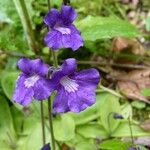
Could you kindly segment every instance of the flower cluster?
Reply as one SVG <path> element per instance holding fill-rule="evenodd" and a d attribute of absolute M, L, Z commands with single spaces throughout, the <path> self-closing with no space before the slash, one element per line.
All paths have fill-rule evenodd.
<path fill-rule="evenodd" d="M 95 103 L 95 91 L 100 79 L 99 73 L 95 68 L 83 70 L 78 72 L 77 67 L 76 60 L 73 58 L 66 59 L 62 65 L 58 68 L 55 68 L 46 64 L 40 59 L 31 60 L 27 58 L 22 58 L 18 63 L 18 67 L 22 72 L 18 78 L 16 84 L 15 91 L 13 97 L 14 101 L 24 106 L 28 105 L 32 100 L 33 98 L 40 101 L 46 99 L 50 96 L 52 92 L 57 91 L 54 99 L 53 106 L 54 111 L 59 113 L 64 112 L 72 111 L 73 112 L 79 112 L 85 109 Z M 67 48 L 71 48 L 76 51 L 80 46 L 83 46 L 83 40 L 78 29 L 72 24 L 77 16 L 77 14 L 74 9 L 70 6 L 63 5 L 60 12 L 55 9 L 51 9 L 49 13 L 45 16 L 44 21 L 49 27 L 50 30 L 44 39 L 47 45 L 54 50 L 64 47 Z M 51 74 L 49 78 L 49 70 L 51 70 Z"/>
<path fill-rule="evenodd" d="M 77 15 L 77 14 L 73 8 L 71 6 L 63 5 L 60 12 L 57 11 L 57 9 L 51 9 L 49 13 L 45 16 L 44 21 L 46 25 L 48 25 L 50 30 L 44 39 L 45 43 L 51 48 L 54 50 L 56 50 L 62 48 L 62 47 L 67 48 L 71 48 L 75 51 L 76 50 L 80 47 L 83 46 L 83 40 L 80 34 L 80 31 L 72 24 L 75 19 L 76 19 Z"/>
<path fill-rule="evenodd" d="M 16 88 L 14 94 L 13 98 L 15 102 L 19 103 L 24 106 L 28 105 L 32 100 L 33 97 L 37 100 L 41 100 L 45 99 L 49 97 L 53 91 L 56 91 L 56 95 L 54 99 L 54 103 L 53 105 L 54 111 L 59 112 L 66 112 L 70 111 L 75 112 L 79 112 L 90 106 L 94 103 L 95 103 L 95 90 L 97 85 L 99 81 L 99 72 L 95 69 L 88 69 L 77 72 L 77 68 L 76 61 L 74 58 L 70 58 L 64 61 L 64 63 L 58 69 L 56 68 L 51 69 L 52 71 L 51 77 L 47 78 L 48 71 L 49 66 L 43 63 L 44 62 L 40 59 L 31 60 L 26 58 L 22 58 L 18 63 L 18 66 L 23 73 L 21 74 L 17 80 Z"/>

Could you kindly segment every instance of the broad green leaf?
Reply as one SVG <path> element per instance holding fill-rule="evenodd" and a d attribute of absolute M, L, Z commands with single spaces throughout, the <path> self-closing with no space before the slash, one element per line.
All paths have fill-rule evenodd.
<path fill-rule="evenodd" d="M 72 139 L 75 135 L 75 123 L 71 116 L 67 115 L 69 114 L 64 114 L 60 116 L 58 116 L 56 117 L 53 122 L 54 126 L 53 124 L 54 128 L 54 135 L 56 140 L 61 141 L 68 141 Z"/>
<path fill-rule="evenodd" d="M 97 95 L 96 98 L 96 103 L 90 107 L 83 111 L 77 114 L 78 113 L 69 113 L 69 115 L 71 115 L 75 121 L 76 126 L 77 125 L 84 124 L 93 120 L 99 117 L 100 116 L 100 112 L 99 114 L 102 105 L 105 101 L 107 98 L 108 96 L 109 98 L 110 94 L 106 92 L 104 92 L 102 93 Z"/>
<path fill-rule="evenodd" d="M 86 143 L 82 142 L 84 143 L 80 143 L 75 146 L 75 149 L 78 150 L 97 150 L 97 148 L 95 144 Z"/>
<path fill-rule="evenodd" d="M 131 104 L 127 103 L 126 103 L 122 105 L 121 106 L 121 114 L 123 115 L 124 119 L 126 119 L 132 116 L 132 108 Z"/>
<path fill-rule="evenodd" d="M 32 128 L 32 130 L 25 139 L 24 137 L 19 139 L 20 149 L 18 150 L 39 150 L 42 146 L 42 134 L 41 123 L 39 122 L 34 122 L 34 128 Z M 47 129 L 45 133 L 46 133 L 46 141 L 50 141 L 49 136 L 50 133 L 49 132 L 47 128 L 44 129 Z"/>
<path fill-rule="evenodd" d="M 91 143 L 91 139 L 84 138 L 84 137 L 79 134 L 76 133 L 74 137 L 74 138 L 69 141 L 64 142 L 70 147 L 75 147 L 75 145 L 77 145 L 79 143 Z M 93 141 L 93 140 L 92 139 L 92 141 Z"/>
<path fill-rule="evenodd" d="M 13 147 L 16 142 L 16 134 L 14 128 L 13 122 L 10 110 L 6 99 L 0 95 L 0 145 L 3 144 L 1 145 L 5 145 L 9 147 L 10 146 L 11 148 L 11 146 Z"/>
<path fill-rule="evenodd" d="M 17 133 L 22 133 L 22 128 L 24 121 L 25 116 L 24 116 L 23 112 L 19 110 L 18 110 L 13 104 L 10 108 L 12 116 L 13 116 L 14 127 Z"/>
<path fill-rule="evenodd" d="M 112 137 L 131 137 L 131 132 L 129 124 L 129 122 L 125 120 L 126 121 L 122 121 L 116 130 L 113 132 Z M 149 136 L 150 134 L 150 132 L 147 132 L 142 129 L 137 125 L 132 123 L 131 127 L 133 136 L 135 137 L 142 136 Z"/>
<path fill-rule="evenodd" d="M 78 134 L 79 133 L 81 135 L 86 138 L 107 138 L 108 137 L 108 133 L 106 131 L 102 126 L 97 123 L 90 123 L 88 124 L 77 126 L 76 130 Z"/>
<path fill-rule="evenodd" d="M 150 88 L 147 88 L 142 90 L 142 94 L 145 96 L 150 96 Z"/>
<path fill-rule="evenodd" d="M 4 92 L 9 99 L 12 100 L 12 99 L 13 92 L 15 88 L 15 84 L 17 77 L 18 79 L 19 73 L 18 72 L 3 72 L 1 80 L 2 87 L 4 91 Z"/>
<path fill-rule="evenodd" d="M 97 17 L 91 16 L 89 16 L 84 19 L 78 22 L 77 25 L 79 29 L 80 29 L 83 36 L 84 40 L 90 41 L 94 41 L 99 39 L 103 39 L 110 38 L 108 39 L 119 36 L 124 37 L 135 37 L 139 35 L 139 34 L 136 28 L 128 22 L 120 19 L 116 17 L 113 16 L 109 17 L 101 17 L 95 16 Z"/>
<path fill-rule="evenodd" d="M 111 150 L 126 150 L 133 145 L 130 143 L 126 143 L 116 139 L 112 139 L 114 140 L 108 140 L 101 143 L 100 143 L 99 147 L 100 149 Z"/>
<path fill-rule="evenodd" d="M 116 119 L 113 118 L 113 113 L 121 113 L 121 108 L 119 102 L 118 97 L 115 96 L 110 94 L 107 98 L 103 104 L 100 109 L 100 116 L 101 114 L 100 118 L 102 126 L 104 127 L 106 131 L 110 134 L 117 128 L 120 122 L 120 120 Z"/>

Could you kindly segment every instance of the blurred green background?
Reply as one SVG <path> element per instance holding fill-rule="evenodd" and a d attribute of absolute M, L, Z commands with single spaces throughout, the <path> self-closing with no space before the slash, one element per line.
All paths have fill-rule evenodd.
<path fill-rule="evenodd" d="M 93 67 L 97 68 L 101 74 L 101 82 L 97 89 L 97 101 L 93 106 L 78 114 L 73 113 L 57 114 L 53 116 L 54 126 L 54 133 L 56 141 L 57 149 L 68 150 L 72 148 L 76 150 L 96 150 L 100 149 L 107 150 L 126 150 L 132 146 L 137 146 L 142 150 L 146 150 L 150 142 L 144 142 L 150 140 L 150 124 L 149 117 L 150 103 L 149 99 L 150 93 L 150 56 L 150 5 L 149 0 L 95 0 L 91 1 L 83 0 L 71 0 L 70 4 L 75 8 L 78 13 L 78 17 L 74 24 L 79 28 L 84 39 L 85 46 L 74 52 L 70 49 L 62 49 L 57 53 L 59 64 L 61 64 L 65 58 L 73 57 L 78 60 L 78 70 Z M 17 67 L 17 61 L 22 57 L 36 58 L 39 57 L 43 59 L 48 63 L 52 64 L 52 59 L 49 55 L 49 50 L 44 43 L 43 39 L 47 31 L 47 29 L 43 22 L 43 18 L 48 11 L 47 0 L 0 0 L 0 150 L 39 150 L 42 146 L 42 136 L 40 116 L 40 102 L 34 101 L 27 107 L 23 107 L 13 102 L 12 98 L 12 94 L 15 86 L 15 82 L 20 72 Z M 50 140 L 48 122 L 48 113 L 47 102 L 44 100 L 44 109 L 46 125 L 46 141 L 48 144 Z M 51 0 L 51 6 L 60 9 L 62 2 L 61 0 Z M 121 114 L 124 119 L 118 119 L 114 118 L 114 113 Z M 137 88 L 130 82 L 136 82 Z M 25 17 L 23 10 L 27 9 Z M 134 144 L 131 139 L 132 135 L 134 138 Z"/>

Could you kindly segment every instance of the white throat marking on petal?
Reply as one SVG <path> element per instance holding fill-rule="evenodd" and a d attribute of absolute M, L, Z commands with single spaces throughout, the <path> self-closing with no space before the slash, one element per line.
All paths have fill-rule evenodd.
<path fill-rule="evenodd" d="M 35 83 L 39 80 L 39 76 L 37 75 L 33 75 L 35 76 L 32 76 L 26 79 L 25 80 L 24 84 L 26 88 L 28 88 L 33 87 Z"/>
<path fill-rule="evenodd" d="M 63 27 L 55 27 L 55 29 L 63 34 L 71 34 L 71 30 L 69 28 Z"/>
<path fill-rule="evenodd" d="M 64 76 L 66 77 L 62 77 L 60 81 L 61 85 L 65 88 L 66 91 L 70 93 L 70 92 L 74 92 L 78 90 L 78 86 L 79 86 L 75 81 L 75 80 L 68 78 L 70 77 Z"/>

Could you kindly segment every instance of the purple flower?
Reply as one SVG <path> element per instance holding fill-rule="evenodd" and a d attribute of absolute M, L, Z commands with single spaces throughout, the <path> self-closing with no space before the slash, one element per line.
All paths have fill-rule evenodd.
<path fill-rule="evenodd" d="M 76 50 L 81 46 L 83 46 L 83 40 L 80 34 L 80 31 L 72 24 L 75 19 L 76 19 L 77 15 L 77 14 L 73 8 L 71 6 L 63 5 L 60 12 L 57 11 L 59 10 L 52 8 L 49 13 L 45 16 L 44 21 L 49 27 L 51 29 L 45 37 L 44 40 L 47 45 L 54 50 L 56 50 L 63 47 L 68 48 L 72 48 L 74 52 Z"/>
<path fill-rule="evenodd" d="M 46 76 L 48 71 L 48 67 L 46 64 L 45 65 L 41 59 L 38 59 L 32 60 L 25 58 L 18 60 L 18 66 L 22 73 L 17 79 L 15 91 L 13 97 L 14 101 L 24 106 L 28 105 L 32 101 L 32 97 L 33 97 L 38 100 L 42 100 L 47 98 L 50 96 L 52 89 L 51 90 L 52 84 L 50 87 L 49 83 L 49 79 L 46 79 Z"/>
<path fill-rule="evenodd" d="M 51 85 L 55 86 L 55 90 L 57 91 L 56 96 L 55 96 L 53 105 L 54 111 L 58 112 L 58 113 L 62 112 L 66 112 L 70 111 L 75 112 L 79 112 L 85 109 L 95 103 L 96 98 L 95 97 L 95 91 L 100 79 L 100 77 L 99 72 L 95 69 L 88 69 L 77 72 L 77 68 L 76 61 L 74 58 L 70 58 L 70 59 L 65 60 L 60 69 L 54 71 L 53 75 L 52 73 Z"/>
<path fill-rule="evenodd" d="M 43 150 L 51 150 L 49 142 L 48 144 L 46 144 L 40 149 Z"/>

